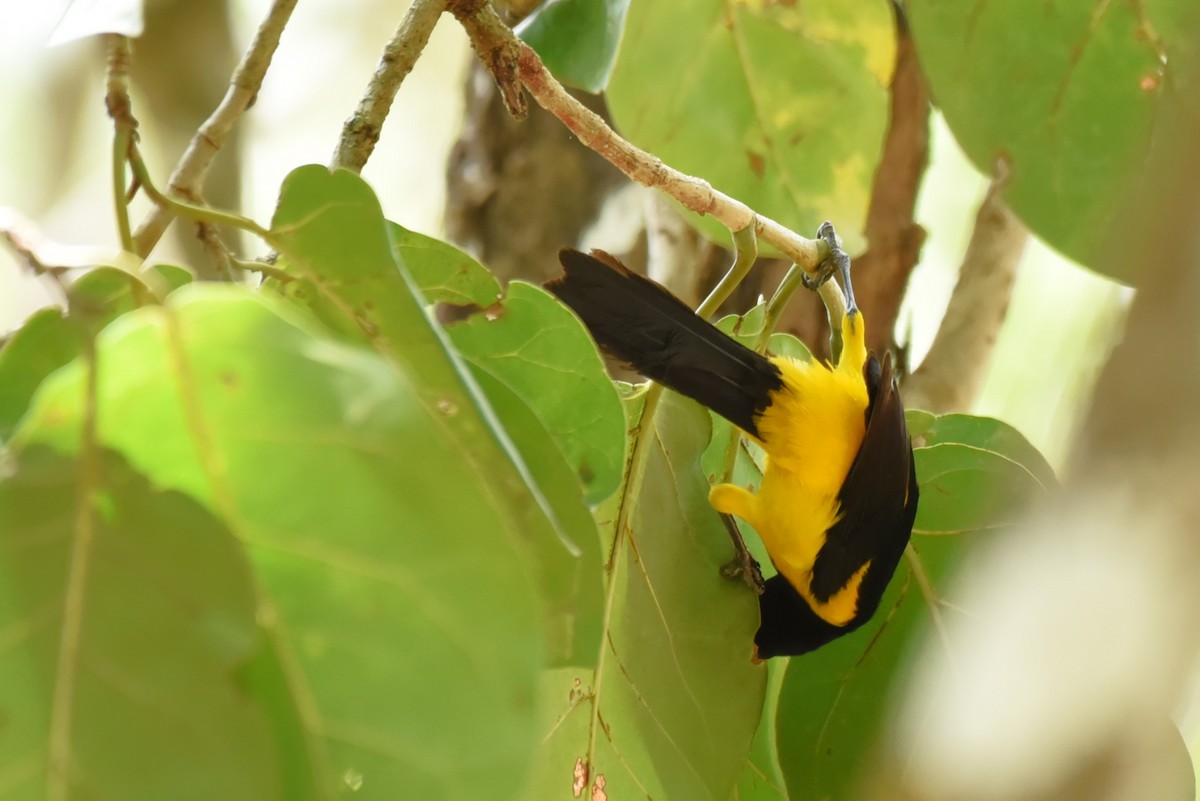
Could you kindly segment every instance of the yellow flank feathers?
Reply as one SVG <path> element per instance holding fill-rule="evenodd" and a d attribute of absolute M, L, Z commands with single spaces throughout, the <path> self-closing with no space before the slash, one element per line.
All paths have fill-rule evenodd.
<path fill-rule="evenodd" d="M 762 481 L 756 494 L 730 484 L 715 485 L 710 492 L 710 504 L 720 512 L 735 515 L 749 523 L 759 534 L 778 569 L 820 617 L 835 625 L 844 625 L 855 616 L 859 585 L 867 567 L 862 567 L 845 587 L 823 603 L 814 598 L 810 589 L 812 567 L 828 531 L 841 516 L 837 496 L 865 434 L 868 393 L 862 371 L 867 357 L 863 316 L 856 310 L 842 317 L 843 350 L 837 366 L 772 357 L 782 374 L 783 387 L 771 394 L 771 402 L 756 421 L 761 445 L 767 454 Z"/>

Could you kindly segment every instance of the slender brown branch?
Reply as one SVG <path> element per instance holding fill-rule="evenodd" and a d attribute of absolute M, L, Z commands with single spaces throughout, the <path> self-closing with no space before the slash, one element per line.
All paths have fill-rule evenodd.
<path fill-rule="evenodd" d="M 1001 197 L 1004 180 L 1001 176 L 993 182 L 978 211 L 974 228 L 949 305 L 929 353 L 905 385 L 905 404 L 937 413 L 970 410 L 987 373 L 999 330 L 1005 318 L 1019 262 L 1030 233 L 1011 211 Z"/>
<path fill-rule="evenodd" d="M 413 0 L 396 32 L 385 47 L 374 75 L 355 112 L 345 123 L 331 162 L 331 168 L 344 168 L 360 172 L 372 153 L 398 90 L 427 44 L 434 28 L 446 6 L 446 0 Z"/>
<path fill-rule="evenodd" d="M 917 263 L 925 232 L 915 221 L 915 207 L 928 160 L 930 103 L 929 90 L 919 64 L 915 46 L 903 12 L 893 4 L 896 21 L 896 59 L 890 90 L 889 124 L 880 160 L 875 172 L 865 227 L 868 251 L 855 259 L 856 299 L 868 322 L 868 346 L 882 353 L 892 346 L 895 323 L 910 275 Z"/>
<path fill-rule="evenodd" d="M 206 121 L 200 126 L 168 180 L 166 190 L 169 195 L 191 201 L 196 201 L 213 160 L 242 114 L 253 104 L 278 45 L 283 31 L 298 0 L 274 0 L 267 14 L 232 77 L 230 86 L 224 98 Z M 174 216 L 169 208 L 159 205 L 144 220 L 134 236 L 135 252 L 144 258 L 159 241 Z"/>
<path fill-rule="evenodd" d="M 137 122 L 132 113 L 132 104 L 129 91 L 129 73 L 131 57 L 130 40 L 126 36 L 107 33 L 104 37 L 106 50 L 106 109 L 115 126 L 112 150 L 112 192 L 119 238 L 122 248 L 132 253 L 134 246 L 126 194 L 126 169 L 129 148 L 136 136 Z"/>
<path fill-rule="evenodd" d="M 518 39 L 487 3 L 462 2 L 468 9 L 452 8 L 464 26 L 476 52 L 485 55 L 486 65 L 516 63 L 515 79 L 502 70 L 492 72 L 504 91 L 518 91 L 514 81 L 519 80 L 539 104 L 559 118 L 583 144 L 598 153 L 633 180 L 666 193 L 692 211 L 712 216 L 732 231 L 738 231 L 752 225 L 758 238 L 772 245 L 807 271 L 813 271 L 825 255 L 824 245 L 796 234 L 775 221 L 758 214 L 745 204 L 717 191 L 707 181 L 684 174 L 618 136 L 603 120 L 572 97 L 550 74 L 534 51 Z"/>
<path fill-rule="evenodd" d="M 477 56 L 494 78 L 507 110 L 516 120 L 524 120 L 528 113 L 528 108 L 518 75 L 519 49 L 511 45 L 517 40 L 487 0 L 451 0 L 448 7 L 468 32 L 472 46 Z M 488 31 L 499 32 L 500 28 L 510 32 L 508 36 L 490 37 L 484 34 Z M 482 34 L 478 36 L 471 34 L 476 29 Z"/>

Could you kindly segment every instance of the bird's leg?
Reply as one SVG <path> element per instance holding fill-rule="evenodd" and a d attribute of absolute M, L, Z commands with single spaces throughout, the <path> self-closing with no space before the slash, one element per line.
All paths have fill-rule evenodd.
<path fill-rule="evenodd" d="M 827 256 L 817 267 L 814 276 L 804 272 L 802 279 L 804 286 L 811 291 L 816 291 L 836 272 L 841 274 L 848 312 L 857 311 L 850 275 L 851 261 L 849 256 L 842 247 L 842 243 L 831 222 L 825 221 L 818 230 L 817 237 L 827 243 Z"/>
<path fill-rule="evenodd" d="M 851 259 L 845 251 L 832 223 L 825 221 L 818 230 L 816 237 L 826 243 L 826 256 L 818 266 L 814 277 L 804 272 L 801 276 L 805 286 L 811 290 L 820 290 L 823 284 L 837 271 L 841 274 L 844 296 L 834 298 L 822 290 L 821 294 L 829 314 L 830 336 L 830 353 L 833 363 L 841 364 L 844 339 L 843 329 L 849 324 L 852 328 L 856 326 L 861 334 L 861 317 L 855 301 L 851 279 Z M 843 293 L 832 292 L 835 297 Z"/>
<path fill-rule="evenodd" d="M 721 574 L 729 578 L 741 578 L 758 596 L 764 592 L 764 581 L 759 564 L 750 553 L 746 545 L 735 520 L 731 515 L 722 513 L 720 516 L 734 545 L 735 553 L 734 558 L 721 567 Z"/>
<path fill-rule="evenodd" d="M 759 566 L 747 549 L 734 516 L 753 521 L 754 497 L 748 490 L 731 484 L 717 484 L 710 490 L 709 503 L 718 511 L 733 544 L 735 552 L 733 560 L 722 567 L 722 574 L 728 577 L 741 577 L 756 593 L 761 595 L 763 590 L 763 579 Z"/>

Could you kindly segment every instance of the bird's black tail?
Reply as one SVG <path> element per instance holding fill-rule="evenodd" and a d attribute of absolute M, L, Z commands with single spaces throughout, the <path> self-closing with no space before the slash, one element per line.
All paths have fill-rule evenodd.
<path fill-rule="evenodd" d="M 701 318 L 660 285 L 628 269 L 612 256 L 596 249 L 589 255 L 565 248 L 558 253 L 565 274 L 545 285 L 581 318 L 599 345 L 643 374 L 704 405 L 757 437 L 755 417 L 771 403 L 770 393 L 783 387 L 779 369 L 764 357 L 738 343 Z"/>

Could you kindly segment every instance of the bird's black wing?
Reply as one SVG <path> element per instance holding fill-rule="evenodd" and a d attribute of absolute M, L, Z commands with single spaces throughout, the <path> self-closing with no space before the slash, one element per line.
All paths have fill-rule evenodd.
<path fill-rule="evenodd" d="M 890 355 L 884 358 L 881 369 L 873 355 L 864 369 L 870 399 L 864 438 L 839 493 L 842 518 L 827 531 L 826 542 L 814 561 L 810 586 L 813 596 L 823 603 L 839 591 L 864 564 L 871 563 L 860 586 L 856 615 L 865 619 L 873 613 L 910 538 L 918 497 L 913 455 Z"/>
<path fill-rule="evenodd" d="M 545 286 L 579 316 L 599 345 L 638 371 L 709 408 L 757 437 L 756 417 L 771 403 L 771 393 L 783 387 L 779 369 L 763 356 L 741 345 L 700 317 L 663 287 L 623 266 L 615 257 L 595 249 L 590 255 L 564 248 L 558 255 L 565 272 Z"/>

